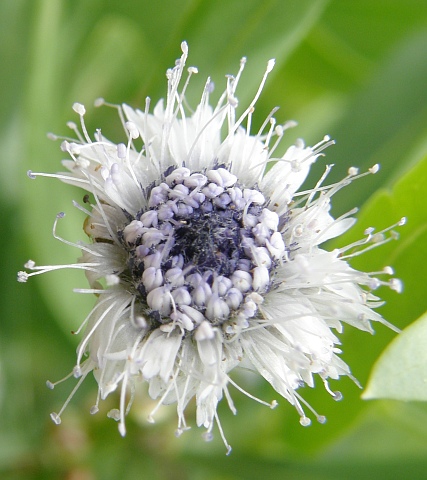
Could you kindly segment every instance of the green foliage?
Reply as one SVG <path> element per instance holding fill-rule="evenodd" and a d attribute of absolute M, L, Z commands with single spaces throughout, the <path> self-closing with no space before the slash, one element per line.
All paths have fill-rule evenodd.
<path fill-rule="evenodd" d="M 427 372 L 426 346 L 427 340 L 427 313 L 413 324 L 408 327 L 388 346 L 376 364 L 366 390 L 363 395 L 364 399 L 383 398 L 390 398 L 400 400 L 414 400 L 423 401 L 427 400 L 427 388 L 426 384 Z"/>
<path fill-rule="evenodd" d="M 46 140 L 46 132 L 68 135 L 64 122 L 76 119 L 70 107 L 75 100 L 87 104 L 89 131 L 101 126 L 105 135 L 118 140 L 121 130 L 114 111 L 91 108 L 94 99 L 101 96 L 112 102 L 142 106 L 148 94 L 154 102 L 165 94 L 165 71 L 180 54 L 179 45 L 184 38 L 190 45 L 189 63 L 199 68 L 188 102 L 194 105 L 208 74 L 215 80 L 217 95 L 225 84 L 224 73 L 236 73 L 241 55 L 249 59 L 237 93 L 242 107 L 252 98 L 269 58 L 278 60 L 255 111 L 255 125 L 260 125 L 272 108 L 279 104 L 278 121 L 297 119 L 301 125 L 287 133 L 285 144 L 302 135 L 311 145 L 328 133 L 338 142 L 326 152 L 326 163 L 336 163 L 330 181 L 342 177 L 349 166 L 365 168 L 379 162 L 383 168 L 377 175 L 357 181 L 335 197 L 334 214 L 363 205 L 357 225 L 339 244 L 359 238 L 366 227 L 384 228 L 406 215 L 409 223 L 400 229 L 401 239 L 354 259 L 353 266 L 370 272 L 392 264 L 405 286 L 401 296 L 382 288 L 380 294 L 388 303 L 380 310 L 386 319 L 403 329 L 426 311 L 427 247 L 426 186 L 427 116 L 427 3 L 420 0 L 324 0 L 222 0 L 215 2 L 199 0 L 139 0 L 18 0 L 0 3 L 0 55 L 1 59 L 0 130 L 3 152 L 0 182 L 2 268 L 0 272 L 0 367 L 0 477 L 5 479 L 116 478 L 188 479 L 293 478 L 313 480 L 351 478 L 424 478 L 426 465 L 427 411 L 424 405 L 389 401 L 363 402 L 357 386 L 344 379 L 332 387 L 344 391 L 344 401 L 335 404 L 321 387 L 300 391 L 312 406 L 328 417 L 328 424 L 302 428 L 294 411 L 284 400 L 273 412 L 233 392 L 239 415 L 233 417 L 223 405 L 219 414 L 234 451 L 228 459 L 219 438 L 206 445 L 195 428 L 178 439 L 174 438 L 175 416 L 168 408 L 155 426 L 146 424 L 149 399 L 137 398 L 128 423 L 128 436 L 121 440 L 114 423 L 104 417 L 118 399 L 110 398 L 95 417 L 88 414 L 96 394 L 95 382 L 87 380 L 67 410 L 60 428 L 50 423 L 49 412 L 58 408 L 71 390 L 73 379 L 51 392 L 45 389 L 44 380 L 60 378 L 73 366 L 76 339 L 70 335 L 91 309 L 92 297 L 73 294 L 71 289 L 87 285 L 83 274 L 54 272 L 23 285 L 15 283 L 16 272 L 29 257 L 39 264 L 72 263 L 80 253 L 54 240 L 50 233 L 55 216 L 60 210 L 68 213 L 57 229 L 61 236 L 73 242 L 83 238 L 82 215 L 72 208 L 71 199 L 81 200 L 82 193 L 48 179 L 28 180 L 26 170 L 56 172 L 62 157 L 58 144 Z M 379 360 L 364 397 L 383 397 L 425 399 L 425 316 L 395 339 Z M 344 357 L 364 386 L 373 364 L 395 334 L 380 325 L 374 338 L 348 328 L 342 337 Z M 244 377 L 247 388 L 266 399 L 274 398 L 271 389 Z M 312 185 L 325 167 L 320 158 L 309 181 Z"/>

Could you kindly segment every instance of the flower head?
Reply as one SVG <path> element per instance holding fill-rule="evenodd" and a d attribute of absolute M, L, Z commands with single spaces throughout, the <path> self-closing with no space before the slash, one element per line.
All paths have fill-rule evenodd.
<path fill-rule="evenodd" d="M 318 374 L 335 400 L 340 398 L 339 392 L 331 392 L 327 380 L 350 374 L 348 366 L 339 358 L 338 339 L 334 331 L 341 332 L 343 322 L 371 332 L 371 321 L 386 323 L 373 309 L 381 304 L 372 291 L 384 284 L 399 290 L 398 280 L 379 280 L 391 272 L 390 268 L 372 275 L 351 269 L 346 259 L 394 237 L 368 229 L 365 238 L 345 248 L 329 251 L 320 248 L 322 243 L 345 232 L 353 224 L 352 211 L 334 220 L 330 213 L 330 198 L 340 189 L 360 176 L 354 167 L 341 182 L 324 186 L 330 165 L 313 189 L 298 192 L 313 163 L 331 142 L 329 138 L 310 148 L 300 140 L 278 159 L 273 155 L 284 133 L 293 123 L 277 125 L 271 113 L 258 133 L 251 135 L 251 123 L 254 107 L 274 62 L 270 61 L 254 99 L 239 117 L 235 93 L 245 62 L 243 58 L 237 77 L 228 76 L 226 88 L 215 108 L 208 103 L 213 84 L 208 80 L 196 110 L 188 114 L 184 94 L 195 68 L 189 68 L 188 80 L 180 87 L 187 57 L 187 45 L 182 43 L 182 55 L 175 67 L 167 71 L 168 88 L 166 102 L 160 101 L 151 114 L 149 98 L 144 112 L 125 105 L 118 107 L 126 138 L 124 143 L 114 144 L 97 131 L 93 140 L 87 132 L 84 120 L 85 108 L 79 103 L 72 107 L 80 117 L 81 131 L 73 123 L 77 141 L 63 140 L 62 149 L 71 158 L 62 162 L 70 173 L 50 175 L 88 191 L 87 207 L 74 204 L 87 215 L 83 228 L 92 241 L 76 245 L 83 253 L 77 264 L 39 267 L 30 260 L 25 266 L 32 273 L 20 272 L 17 280 L 26 281 L 29 276 L 60 268 L 85 269 L 91 288 L 82 291 L 97 294 L 97 303 L 81 326 L 86 329 L 77 351 L 77 361 L 72 373 L 81 381 L 92 371 L 99 385 L 98 399 L 91 412 L 97 412 L 99 399 L 120 388 L 120 407 L 108 415 L 118 420 L 120 433 L 124 434 L 129 390 L 131 400 L 135 380 L 140 377 L 148 383 L 148 394 L 160 404 L 176 404 L 179 434 L 188 427 L 184 413 L 189 402 L 195 397 L 198 426 L 204 426 L 209 439 L 215 422 L 228 449 L 217 413 L 217 405 L 224 395 L 232 412 L 236 412 L 228 388 L 232 386 L 258 401 L 272 407 L 276 405 L 255 398 L 232 380 L 232 371 L 241 365 L 258 373 L 268 381 L 278 393 L 294 405 L 304 426 L 310 423 L 302 405 L 312 411 L 319 421 L 323 421 L 296 391 L 304 384 L 314 386 L 313 376 Z M 59 424 L 61 412 L 51 416 Z M 47 174 L 28 172 L 31 178 Z M 376 166 L 366 173 L 376 173 Z"/>

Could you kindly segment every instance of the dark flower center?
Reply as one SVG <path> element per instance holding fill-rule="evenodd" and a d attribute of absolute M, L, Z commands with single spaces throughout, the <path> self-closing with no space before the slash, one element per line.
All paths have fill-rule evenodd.
<path fill-rule="evenodd" d="M 156 320 L 165 323 L 189 317 L 195 325 L 203 318 L 215 323 L 221 323 L 239 316 L 246 319 L 254 315 L 257 309 L 252 306 L 252 293 L 264 293 L 270 288 L 270 273 L 277 263 L 276 251 L 278 216 L 267 208 L 267 202 L 259 190 L 243 188 L 237 183 L 237 178 L 226 169 L 221 167 L 204 172 L 193 172 L 183 167 L 168 170 L 160 183 L 151 187 L 147 194 L 147 206 L 118 234 L 129 254 L 129 269 L 142 305 L 146 305 L 147 313 Z"/>

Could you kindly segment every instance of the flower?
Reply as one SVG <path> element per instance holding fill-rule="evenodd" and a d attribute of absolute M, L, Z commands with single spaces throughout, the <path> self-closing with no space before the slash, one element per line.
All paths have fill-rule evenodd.
<path fill-rule="evenodd" d="M 250 133 L 254 107 L 275 61 L 270 60 L 254 99 L 239 117 L 235 92 L 246 62 L 243 58 L 237 77 L 228 76 L 226 88 L 215 108 L 208 103 L 214 84 L 208 79 L 196 111 L 187 114 L 185 93 L 190 77 L 198 71 L 191 66 L 187 81 L 180 87 L 188 52 L 187 44 L 182 43 L 182 56 L 167 73 L 168 87 L 166 104 L 161 100 L 149 114 L 150 99 L 143 112 L 124 105 L 118 108 L 126 136 L 125 143 L 113 144 L 97 130 L 93 141 L 86 130 L 84 106 L 77 103 L 72 107 L 81 119 L 81 132 L 74 123 L 69 124 L 78 137 L 76 141 L 63 140 L 61 147 L 71 158 L 62 162 L 70 173 L 48 174 L 29 172 L 29 177 L 52 176 L 87 190 L 86 206 L 74 204 L 87 215 L 83 228 L 92 241 L 74 245 L 83 251 L 78 264 L 38 267 L 32 260 L 26 263 L 27 272 L 19 272 L 18 281 L 25 281 L 31 276 L 62 268 L 84 269 L 91 287 L 78 291 L 98 295 L 96 304 L 79 329 L 86 329 L 77 350 L 77 361 L 72 374 L 81 382 L 92 371 L 98 383 L 98 398 L 90 413 L 98 411 L 99 400 L 120 388 L 120 406 L 108 414 L 118 421 L 120 434 L 125 435 L 125 416 L 132 399 L 135 379 L 146 380 L 150 397 L 159 401 L 153 413 L 163 404 L 176 404 L 179 434 L 188 428 L 184 413 L 189 402 L 195 397 L 197 425 L 205 427 L 208 440 L 216 423 L 229 450 L 217 413 L 218 402 L 225 396 L 231 410 L 235 413 L 229 385 L 265 405 L 275 407 L 245 392 L 230 376 L 239 365 L 258 373 L 295 407 L 304 426 L 311 423 L 302 406 L 309 408 L 321 423 L 325 420 L 297 393 L 301 385 L 314 386 L 313 375 L 319 376 L 334 399 L 342 397 L 328 387 L 328 379 L 351 374 L 348 366 L 339 358 L 339 341 L 333 330 L 340 333 L 344 322 L 369 333 L 372 321 L 388 323 L 372 309 L 382 304 L 372 291 L 383 284 L 399 291 L 400 284 L 397 279 L 381 280 L 381 275 L 393 274 L 389 266 L 377 273 L 365 273 L 350 268 L 347 259 L 395 237 L 391 228 L 378 233 L 369 228 L 364 239 L 346 247 L 327 252 L 319 245 L 341 234 L 354 224 L 353 210 L 335 220 L 330 213 L 331 196 L 355 179 L 378 170 L 378 165 L 361 175 L 352 167 L 343 181 L 324 187 L 330 165 L 313 189 L 298 192 L 310 169 L 323 150 L 333 142 L 327 137 L 311 148 L 299 140 L 278 159 L 273 155 L 286 130 L 295 124 L 276 125 L 272 111 L 256 135 Z M 54 224 L 54 237 L 72 246 L 55 233 L 60 214 Z M 63 409 L 51 418 L 59 425 Z"/>

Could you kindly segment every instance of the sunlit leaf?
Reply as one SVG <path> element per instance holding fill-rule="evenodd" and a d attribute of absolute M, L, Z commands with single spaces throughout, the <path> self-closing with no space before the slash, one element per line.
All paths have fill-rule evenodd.
<path fill-rule="evenodd" d="M 366 389 L 363 395 L 363 399 L 388 398 L 400 400 L 427 400 L 427 313 L 403 331 L 387 348 L 381 356 L 375 366 Z"/>

